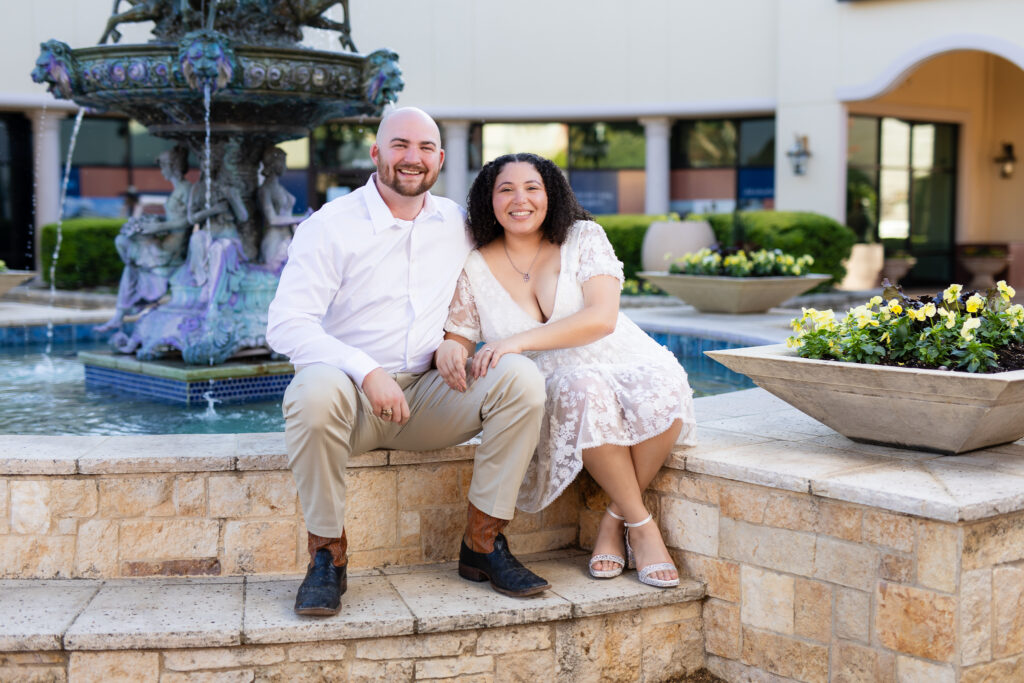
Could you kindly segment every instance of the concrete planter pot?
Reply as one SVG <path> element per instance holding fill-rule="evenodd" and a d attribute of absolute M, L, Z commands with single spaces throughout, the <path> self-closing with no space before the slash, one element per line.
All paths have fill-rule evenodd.
<path fill-rule="evenodd" d="M 23 271 L 7 270 L 0 272 L 0 297 L 16 286 L 31 279 L 38 274 L 33 271 Z"/>
<path fill-rule="evenodd" d="M 883 279 L 887 279 L 893 284 L 898 284 L 917 263 L 916 257 L 891 257 L 884 260 L 881 276 Z"/>
<path fill-rule="evenodd" d="M 680 299 L 702 312 L 743 313 L 763 312 L 830 279 L 828 274 L 812 274 L 801 276 L 760 277 L 734 277 L 676 274 L 660 271 L 644 271 L 637 274 L 667 293 Z"/>
<path fill-rule="evenodd" d="M 904 448 L 956 454 L 1014 441 L 1024 437 L 1024 370 L 990 374 L 915 369 L 799 358 L 793 350 L 781 344 L 705 353 L 732 370 L 746 375 L 762 388 L 852 440 Z"/>
<path fill-rule="evenodd" d="M 971 275 L 973 279 L 968 283 L 968 288 L 983 291 L 995 286 L 995 276 L 1006 268 L 1009 262 L 1007 256 L 965 256 L 960 259 L 963 266 Z"/>
<path fill-rule="evenodd" d="M 842 263 L 847 270 L 845 278 L 837 285 L 837 289 L 844 291 L 866 291 L 880 287 L 882 269 L 884 262 L 884 246 L 880 243 L 858 243 L 853 245 L 850 256 Z"/>
<path fill-rule="evenodd" d="M 665 221 L 652 223 L 644 235 L 641 253 L 641 260 L 644 271 L 659 271 L 666 270 L 677 259 L 689 253 L 696 252 L 712 246 L 716 241 L 713 231 L 708 221 Z"/>

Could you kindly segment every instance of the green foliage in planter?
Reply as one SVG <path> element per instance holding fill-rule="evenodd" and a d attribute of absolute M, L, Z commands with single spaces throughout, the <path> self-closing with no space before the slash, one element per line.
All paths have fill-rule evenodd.
<path fill-rule="evenodd" d="M 936 296 L 906 297 L 898 287 L 890 286 L 865 304 L 851 309 L 841 319 L 831 310 L 804 309 L 802 317 L 790 322 L 795 334 L 787 339 L 787 345 L 797 349 L 800 357 L 861 363 L 974 372 L 999 372 L 1024 368 L 1024 305 L 1011 303 L 1016 291 L 1003 280 L 986 292 L 966 291 L 958 284 L 952 284 Z"/>
<path fill-rule="evenodd" d="M 121 218 L 77 218 L 64 221 L 61 228 L 62 238 L 55 276 L 57 288 L 67 290 L 117 284 L 123 269 L 123 263 L 116 250 L 114 240 L 125 220 Z M 43 225 L 40 244 L 44 282 L 50 283 L 51 264 L 57 235 L 56 224 Z"/>
<path fill-rule="evenodd" d="M 846 271 L 841 262 L 849 257 L 856 237 L 851 229 L 826 216 L 815 213 L 765 210 L 741 212 L 740 216 L 744 229 L 745 237 L 743 245 L 732 245 L 733 213 L 712 214 L 689 217 L 695 220 L 708 220 L 717 240 L 722 245 L 742 246 L 747 249 L 778 249 L 791 254 L 810 254 L 814 259 L 813 271 L 832 275 L 833 281 L 820 286 L 815 291 L 826 289 L 844 278 Z"/>
<path fill-rule="evenodd" d="M 642 270 L 642 243 L 647 230 L 652 223 L 660 221 L 670 220 L 670 216 L 662 215 L 622 214 L 595 215 L 594 220 L 603 227 L 618 257 L 624 264 L 625 277 L 629 279 L 634 278 L 637 271 Z M 672 214 L 671 218 L 678 219 L 678 215 Z"/>

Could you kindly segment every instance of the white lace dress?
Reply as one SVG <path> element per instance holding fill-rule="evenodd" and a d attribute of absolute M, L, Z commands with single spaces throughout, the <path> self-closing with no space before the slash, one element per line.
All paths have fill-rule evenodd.
<path fill-rule="evenodd" d="M 685 372 L 674 356 L 620 312 L 614 333 L 592 343 L 572 348 L 524 353 L 535 361 L 546 379 L 547 397 L 540 441 L 519 493 L 517 508 L 533 513 L 549 505 L 573 481 L 582 468 L 582 450 L 604 444 L 632 446 L 666 431 L 677 418 L 684 424 L 677 443 L 693 445 L 696 434 L 692 395 Z M 458 282 L 445 329 L 475 342 L 493 342 L 542 325 L 519 307 L 491 272 L 478 250 L 469 254 Z M 561 248 L 561 267 L 550 322 L 567 317 L 584 307 L 582 284 L 596 275 L 611 275 L 623 281 L 623 270 L 602 228 L 592 221 L 577 221 Z"/>

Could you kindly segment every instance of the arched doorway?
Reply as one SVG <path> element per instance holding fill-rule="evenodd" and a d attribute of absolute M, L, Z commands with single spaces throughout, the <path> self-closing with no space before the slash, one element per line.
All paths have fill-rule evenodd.
<path fill-rule="evenodd" d="M 990 40 L 985 49 L 977 49 L 986 41 L 972 37 L 934 41 L 907 54 L 871 84 L 841 92 L 848 114 L 847 222 L 884 242 L 888 256 L 904 250 L 919 260 L 904 283 L 930 285 L 970 279 L 961 265 L 966 251 L 987 250 L 1011 257 L 1000 276 L 1024 286 L 1024 225 L 1018 218 L 1024 210 L 1024 175 L 1015 173 L 1006 178 L 995 159 L 1003 154 L 1006 144 L 1024 152 L 1024 69 L 1024 50 Z"/>

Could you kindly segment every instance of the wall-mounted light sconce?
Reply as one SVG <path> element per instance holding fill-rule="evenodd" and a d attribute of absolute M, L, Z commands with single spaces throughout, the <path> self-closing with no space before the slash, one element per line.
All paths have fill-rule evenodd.
<path fill-rule="evenodd" d="M 1003 150 L 1002 155 L 994 159 L 995 163 L 999 166 L 1000 174 L 1001 178 L 1011 178 L 1014 172 L 1017 159 L 1014 153 L 1014 145 L 1011 143 L 1002 143 Z"/>
<path fill-rule="evenodd" d="M 792 165 L 792 170 L 795 175 L 804 175 L 806 171 L 806 164 L 807 160 L 811 155 L 808 144 L 808 137 L 805 135 L 796 135 L 793 146 L 785 153 L 789 158 Z"/>

